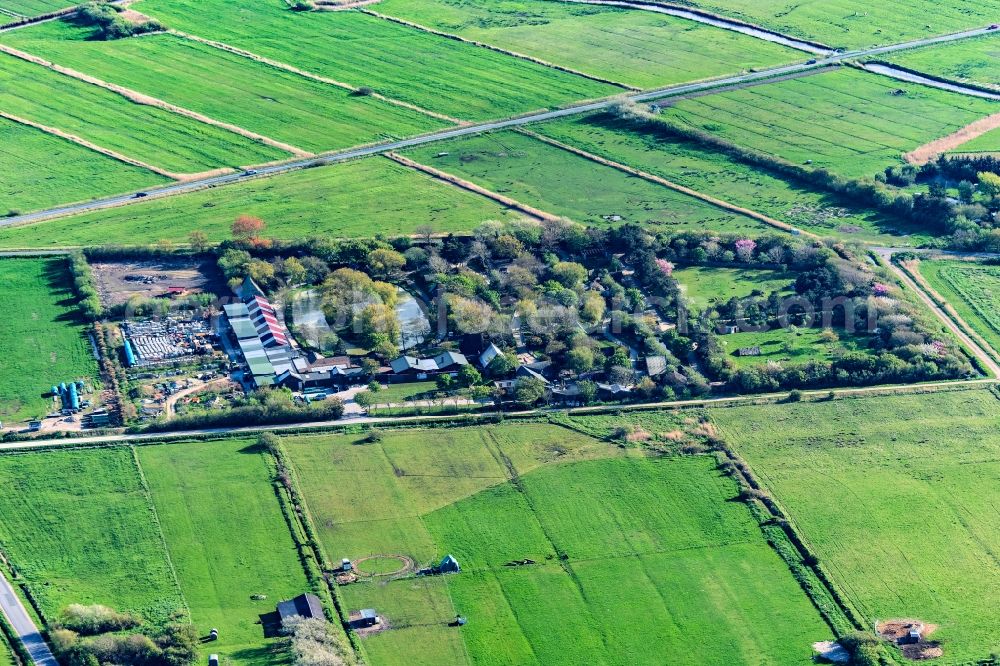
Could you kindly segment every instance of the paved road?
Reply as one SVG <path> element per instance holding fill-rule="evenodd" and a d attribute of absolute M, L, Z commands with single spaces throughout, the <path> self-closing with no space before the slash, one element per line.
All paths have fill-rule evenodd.
<path fill-rule="evenodd" d="M 958 318 L 962 325 L 958 324 L 923 288 L 900 267 L 891 261 L 891 250 L 883 248 L 875 251 L 883 257 L 890 268 L 906 285 L 916 293 L 921 300 L 942 322 L 977 358 L 994 376 L 1000 378 L 1000 365 L 970 336 L 965 331 L 965 327 L 972 330 L 965 321 Z"/>
<path fill-rule="evenodd" d="M 295 160 L 259 168 L 254 178 L 271 176 L 307 167 L 331 164 L 493 130 L 510 128 L 605 109 L 617 104 L 618 97 L 502 120 L 458 127 L 403 140 L 380 143 L 330 154 L 325 156 Z M 987 27 L 881 47 L 833 54 L 808 62 L 767 69 L 740 75 L 693 83 L 670 86 L 628 96 L 632 101 L 645 102 L 661 99 L 678 98 L 711 90 L 751 84 L 780 76 L 815 70 L 849 60 L 932 44 L 966 39 L 992 33 Z M 146 198 L 137 198 L 131 193 L 57 207 L 14 217 L 0 219 L 0 227 L 139 202 L 236 182 L 247 179 L 244 174 L 234 173 L 150 189 Z"/>
<path fill-rule="evenodd" d="M 0 608 L 24 645 L 36 666 L 60 666 L 47 645 L 12 587 L 5 577 L 0 572 Z"/>

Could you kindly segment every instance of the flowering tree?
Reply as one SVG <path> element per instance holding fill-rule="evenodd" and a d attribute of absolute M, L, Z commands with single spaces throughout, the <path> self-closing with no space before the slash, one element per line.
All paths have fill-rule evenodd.
<path fill-rule="evenodd" d="M 663 274 L 667 276 L 671 276 L 675 267 L 673 263 L 661 258 L 657 258 L 655 261 L 656 265 Z"/>
<path fill-rule="evenodd" d="M 883 283 L 875 283 L 873 286 L 873 294 L 877 296 L 886 296 L 890 291 L 890 287 Z"/>
<path fill-rule="evenodd" d="M 753 256 L 753 253 L 757 245 L 756 242 L 751 239 L 740 239 L 735 242 L 735 247 L 736 253 L 739 259 L 744 262 L 750 262 Z"/>

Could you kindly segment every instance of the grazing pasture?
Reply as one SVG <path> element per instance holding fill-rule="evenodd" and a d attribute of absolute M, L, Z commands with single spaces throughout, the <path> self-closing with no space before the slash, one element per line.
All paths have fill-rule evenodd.
<path fill-rule="evenodd" d="M 172 570 L 157 523 L 155 510 L 139 473 L 131 448 L 121 448 L 14 454 L 0 457 L 0 539 L 6 556 L 51 623 L 68 604 L 102 604 L 124 611 L 135 612 L 152 622 L 163 621 L 176 612 L 186 610 Z"/>
<path fill-rule="evenodd" d="M 86 335 L 86 326 L 77 308 L 77 300 L 71 289 L 71 279 L 65 258 L 45 259 L 0 258 L 0 285 L 5 313 L 4 323 L 0 330 L 0 355 L 3 359 L 3 371 L 0 375 L 0 420 L 8 427 L 19 421 L 43 416 L 53 410 L 50 399 L 41 397 L 54 385 L 82 379 L 89 386 L 93 386 L 97 376 L 97 363 Z"/>
<path fill-rule="evenodd" d="M 944 654 L 941 664 L 966 664 L 997 652 L 1000 618 L 995 611 L 1000 595 L 1000 563 L 996 557 L 1000 519 L 996 508 L 1000 500 L 1000 402 L 992 390 L 967 390 L 935 394 L 841 399 L 832 401 L 710 410 L 709 416 L 790 515 L 835 585 L 866 621 L 912 617 L 939 627 L 931 638 L 941 641 Z M 976 594 L 969 594 L 969 581 L 975 581 Z"/>
<path fill-rule="evenodd" d="M 0 4 L 0 25 L 14 21 L 19 17 L 30 17 L 48 13 L 72 6 L 72 3 L 61 0 L 3 0 Z"/>
<path fill-rule="evenodd" d="M 294 12 L 282 1 L 252 2 L 248 0 L 142 0 L 134 8 L 162 20 L 172 28 L 223 43 L 358 87 L 367 86 L 382 94 L 464 120 L 482 120 L 508 116 L 583 99 L 605 97 L 623 91 L 618 88 L 493 51 L 441 37 L 359 12 Z"/>
<path fill-rule="evenodd" d="M 674 269 L 673 277 L 678 281 L 687 306 L 694 311 L 699 311 L 710 305 L 724 303 L 733 298 L 745 298 L 757 291 L 766 296 L 773 292 L 791 293 L 795 275 L 776 270 L 732 268 L 704 266 L 690 266 Z"/>
<path fill-rule="evenodd" d="M 989 86 L 1000 89 L 1000 71 L 997 67 L 997 61 L 1000 56 L 1000 35 L 992 34 L 982 37 L 898 52 L 887 56 L 885 60 L 925 73 L 957 81 Z"/>
<path fill-rule="evenodd" d="M 73 201 L 79 201 L 134 190 L 166 183 L 169 179 L 147 170 L 124 163 L 43 131 L 0 117 L 0 170 L 5 176 L 0 183 L 0 214 L 27 212 Z"/>
<path fill-rule="evenodd" d="M 957 154 L 986 153 L 1000 155 L 1000 128 L 989 131 L 965 143 L 958 146 L 950 152 Z"/>
<path fill-rule="evenodd" d="M 258 616 L 274 610 L 275 604 L 310 589 L 271 481 L 272 473 L 264 454 L 252 440 L 231 440 L 147 446 L 137 449 L 179 583 L 199 636 L 207 635 L 211 628 L 220 629 L 219 641 L 203 647 L 206 659 L 209 651 L 240 664 L 272 664 L 284 657 L 282 647 L 264 638 Z M 265 595 L 265 600 L 253 601 L 253 595 Z"/>
<path fill-rule="evenodd" d="M 175 173 L 199 172 L 220 167 L 255 164 L 288 157 L 287 153 L 225 130 L 154 107 L 136 104 L 115 93 L 6 54 L 0 54 L 0 110 L 80 137 L 102 147 Z"/>
<path fill-rule="evenodd" d="M 862 48 L 878 45 L 891 44 L 974 28 L 984 27 L 995 20 L 1000 10 L 1000 2 L 993 0 L 975 3 L 964 0 L 915 0 L 872 3 L 865 0 L 826 0 L 822 2 L 791 2 L 787 0 L 692 0 L 691 5 L 796 37 L 820 41 L 832 47 Z"/>
<path fill-rule="evenodd" d="M 443 121 L 369 97 L 353 95 L 350 91 L 294 74 L 191 40 L 168 34 L 149 35 L 133 39 L 102 41 L 89 39 L 90 31 L 66 21 L 56 21 L 13 32 L 2 40 L 13 47 L 100 79 L 148 95 L 311 152 L 320 152 L 425 132 L 445 126 Z"/>
<path fill-rule="evenodd" d="M 603 6 L 584 6 L 568 3 L 531 0 L 475 0 L 459 3 L 449 0 L 385 0 L 372 8 L 377 12 L 537 58 L 598 77 L 640 88 L 651 88 L 733 74 L 805 59 L 805 55 L 798 51 L 738 33 L 663 14 Z"/>
<path fill-rule="evenodd" d="M 982 117 L 1000 111 L 1000 103 L 891 79 L 849 68 L 843 68 L 795 79 L 679 101 L 664 111 L 665 116 L 700 130 L 714 134 L 745 147 L 776 155 L 795 163 L 827 168 L 847 177 L 872 176 L 886 167 L 902 164 L 902 154 L 949 134 Z"/>
<path fill-rule="evenodd" d="M 918 263 L 919 272 L 937 292 L 952 306 L 962 319 L 987 341 L 996 352 L 1000 354 L 1000 266 L 979 264 L 974 262 L 939 260 L 925 260 Z"/>
<path fill-rule="evenodd" d="M 771 330 L 756 332 L 741 332 L 720 336 L 720 341 L 738 368 L 761 366 L 773 361 L 782 365 L 804 363 L 816 360 L 832 361 L 847 352 L 866 348 L 863 337 L 849 334 L 841 330 L 833 330 L 833 338 L 821 328 L 800 328 L 788 329 L 776 328 Z M 761 354 L 741 356 L 737 353 L 739 349 L 759 347 Z"/>
<path fill-rule="evenodd" d="M 191 231 L 203 231 L 213 243 L 229 238 L 232 221 L 241 214 L 257 215 L 267 221 L 267 235 L 285 240 L 311 236 L 342 237 L 413 234 L 419 226 L 429 224 L 439 233 L 469 231 L 487 219 L 499 219 L 508 214 L 503 207 L 483 197 L 467 192 L 379 156 L 337 165 L 300 170 L 264 179 L 258 179 L 183 195 L 12 228 L 0 228 L 0 247 L 42 248 L 104 244 L 143 245 L 161 240 L 185 244 Z"/>
<path fill-rule="evenodd" d="M 816 234 L 858 240 L 898 244 L 918 243 L 930 239 L 915 226 L 871 210 L 860 209 L 835 197 L 732 160 L 723 155 L 702 149 L 691 143 L 647 134 L 626 128 L 610 114 L 596 114 L 532 125 L 534 131 L 608 159 L 639 169 L 728 202 L 758 212 Z"/>
<path fill-rule="evenodd" d="M 284 437 L 284 446 L 295 468 L 306 503 L 329 559 L 377 554 L 409 554 L 421 565 L 453 553 L 463 568 L 459 575 L 352 584 L 339 590 L 349 611 L 374 606 L 391 628 L 360 640 L 371 664 L 511 663 L 526 664 L 616 663 L 686 663 L 691 664 L 810 663 L 811 642 L 830 635 L 780 559 L 766 543 L 746 507 L 734 501 L 736 485 L 716 471 L 709 457 L 648 459 L 642 454 L 549 425 L 509 425 L 490 427 L 384 432 L 379 443 L 364 443 L 362 435 Z M 620 621 L 639 607 L 647 621 L 633 623 Z M 458 613 L 469 621 L 461 630 L 446 626 Z M 741 639 L 753 627 L 754 641 Z"/>
<path fill-rule="evenodd" d="M 643 180 L 516 132 L 498 132 L 415 148 L 406 152 L 415 160 L 469 180 L 479 185 L 550 213 L 568 217 L 579 223 L 598 226 L 628 222 L 643 224 L 662 231 L 692 229 L 757 233 L 770 228 L 754 219 L 727 211 L 655 183 Z M 445 156 L 437 157 L 438 152 L 448 152 Z"/>

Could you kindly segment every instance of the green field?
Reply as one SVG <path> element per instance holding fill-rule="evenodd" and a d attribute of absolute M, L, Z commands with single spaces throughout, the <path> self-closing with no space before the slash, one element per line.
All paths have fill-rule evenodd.
<path fill-rule="evenodd" d="M 385 432 L 381 443 L 357 445 L 357 436 L 295 437 L 284 440 L 328 558 L 358 557 L 370 554 L 408 554 L 423 565 L 451 552 L 464 568 L 459 575 L 356 584 L 339 588 L 348 611 L 373 606 L 392 628 L 361 640 L 370 664 L 495 664 L 664 663 L 665 654 L 671 664 L 810 664 L 811 643 L 830 634 L 742 504 L 732 502 L 736 485 L 716 472 L 714 460 L 708 457 L 651 459 L 555 426 L 526 424 L 501 427 Z M 469 620 L 461 630 L 445 626 L 458 612 Z M 533 559 L 534 566 L 506 566 L 511 560 Z M 621 620 L 640 612 L 642 621 Z"/>
<path fill-rule="evenodd" d="M 134 39 L 102 41 L 88 39 L 90 32 L 63 20 L 4 35 L 3 41 L 19 49 L 114 84 L 119 85 L 312 152 L 318 152 L 416 134 L 445 126 L 445 122 L 373 98 L 352 95 L 349 91 L 293 74 L 193 41 L 166 34 L 150 35 Z"/>
<path fill-rule="evenodd" d="M 819 41 L 833 47 L 863 48 L 878 44 L 891 44 L 974 28 L 984 27 L 995 20 L 1000 10 L 1000 2 L 993 0 L 975 3 L 959 0 L 913 0 L 909 2 L 892 2 L 874 3 L 863 0 L 825 0 L 821 2 L 798 2 L 790 0 L 694 0 L 688 4 L 796 37 Z"/>
<path fill-rule="evenodd" d="M 427 381 L 423 382 L 418 382 L 395 384 L 391 384 L 375 394 L 376 401 L 380 403 L 396 403 L 411 400 L 428 392 L 437 392 L 437 387 L 436 382 L 432 381 Z"/>
<path fill-rule="evenodd" d="M 996 352 L 1000 353 L 1000 266 L 992 266 L 962 261 L 934 260 L 926 260 L 919 263 L 919 272 L 941 296 L 952 306 L 962 319 L 978 333 Z"/>
<path fill-rule="evenodd" d="M 496 52 L 440 37 L 358 12 L 292 12 L 282 0 L 254 2 L 247 0 L 142 0 L 134 8 L 160 19 L 172 28 L 217 41 L 355 86 L 368 86 L 385 95 L 460 119 L 479 120 L 508 116 L 578 100 L 608 96 L 621 92 L 621 88 L 604 84 Z"/>
<path fill-rule="evenodd" d="M 0 25 L 13 21 L 19 16 L 26 17 L 35 16 L 59 10 L 67 7 L 72 6 L 63 0 L 3 0 L 0 4 Z"/>
<path fill-rule="evenodd" d="M 1000 36 L 994 34 L 981 37 L 916 49 L 902 51 L 887 57 L 888 61 L 922 72 L 957 81 L 1000 88 L 1000 71 L 997 67 L 997 60 L 1000 56 Z"/>
<path fill-rule="evenodd" d="M 766 296 L 775 291 L 784 293 L 790 292 L 795 275 L 776 270 L 764 269 L 752 269 L 700 266 L 689 266 L 675 269 L 672 276 L 680 283 L 682 293 L 689 308 L 696 311 L 701 310 L 710 305 L 724 303 L 733 298 L 742 298 L 750 296 L 757 290 Z"/>
<path fill-rule="evenodd" d="M 149 621 L 163 621 L 173 612 L 186 610 L 156 523 L 156 514 L 129 447 L 97 450 L 58 451 L 0 456 L 0 537 L 4 553 L 40 605 L 49 622 L 66 606 L 74 603 L 107 605 L 123 611 L 137 612 Z"/>
<path fill-rule="evenodd" d="M 1000 129 L 993 129 L 959 146 L 950 152 L 959 154 L 974 153 L 981 153 L 1000 154 Z"/>
<path fill-rule="evenodd" d="M 641 88 L 653 88 L 774 66 L 806 58 L 801 52 L 741 34 L 667 15 L 644 11 L 533 0 L 385 0 L 373 9 L 377 12 L 537 58 L 605 79 Z"/>
<path fill-rule="evenodd" d="M 147 170 L 126 164 L 35 128 L 0 118 L 0 174 L 16 174 L 16 177 L 5 177 L 0 184 L 0 216 L 12 211 L 26 212 L 69 202 L 78 201 L 140 189 L 169 182 L 166 178 Z"/>
<path fill-rule="evenodd" d="M 5 638 L 0 638 L 0 666 L 16 666 L 11 648 Z"/>
<path fill-rule="evenodd" d="M 955 131 L 981 117 L 1000 111 L 1000 103 L 903 82 L 847 68 L 810 76 L 680 101 L 664 111 L 664 116 L 719 136 L 745 147 L 773 154 L 799 164 L 811 163 L 813 167 L 824 167 L 845 176 L 872 176 L 886 167 L 902 164 L 902 154 Z"/>
<path fill-rule="evenodd" d="M 71 279 L 64 258 L 51 259 L 0 259 L 0 286 L 6 312 L 5 322 L 0 331 L 0 356 L 4 357 L 3 372 L 0 376 L 0 421 L 9 426 L 25 419 L 43 416 L 53 409 L 51 400 L 41 396 L 49 392 L 51 386 L 66 382 L 83 380 L 92 387 L 97 375 L 97 365 L 89 342 L 86 336 L 85 324 L 76 308 L 76 298 L 70 287 Z"/>
<path fill-rule="evenodd" d="M 769 228 L 751 218 L 729 212 L 660 185 L 640 179 L 515 132 L 499 132 L 420 147 L 407 151 L 410 157 L 550 213 L 568 217 L 579 223 L 597 226 L 627 222 L 643 224 L 666 231 L 691 229 L 757 233 Z M 448 152 L 447 156 L 435 157 L 439 152 Z"/>
<path fill-rule="evenodd" d="M 267 236 L 291 240 L 308 236 L 342 237 L 413 234 L 418 226 L 431 224 L 437 232 L 469 231 L 487 219 L 500 219 L 507 213 L 498 204 L 380 157 L 375 157 L 327 167 L 306 169 L 272 177 L 25 226 L 0 229 L 0 247 L 35 248 L 106 244 L 143 245 L 163 240 L 185 243 L 191 231 L 204 231 L 213 242 L 229 238 L 232 221 L 240 214 L 256 215 L 267 221 Z"/>
<path fill-rule="evenodd" d="M 1000 403 L 993 391 L 977 390 L 928 395 L 846 399 L 829 402 L 711 410 L 711 418 L 783 505 L 836 585 L 867 622 L 895 618 L 915 618 L 941 627 L 931 637 L 941 641 L 945 656 L 935 663 L 966 664 L 1000 650 L 1000 616 L 995 612 L 1000 595 L 1000 561 L 997 556 L 1000 527 L 1000 445 Z"/>
<path fill-rule="evenodd" d="M 207 635 L 211 628 L 219 628 L 220 638 L 202 651 L 210 651 L 238 664 L 274 664 L 283 661 L 273 642 L 264 640 L 258 616 L 273 611 L 277 602 L 310 590 L 271 482 L 272 475 L 263 453 L 249 440 L 228 440 L 141 447 L 138 452 L 172 561 L 199 636 Z M 252 601 L 251 595 L 266 595 L 266 600 Z"/>
<path fill-rule="evenodd" d="M 221 129 L 157 108 L 133 103 L 114 93 L 5 54 L 0 54 L 0 110 L 77 136 L 103 147 L 175 173 L 199 172 L 219 167 L 257 164 L 287 157 L 287 153 Z"/>
<path fill-rule="evenodd" d="M 738 368 L 760 366 L 772 361 L 783 365 L 805 363 L 809 361 L 820 360 L 832 361 L 847 351 L 854 351 L 864 348 L 862 337 L 850 335 L 839 329 L 833 331 L 839 336 L 837 341 L 826 342 L 822 340 L 823 328 L 797 328 L 793 330 L 778 328 L 760 332 L 741 332 L 720 336 L 720 341 Z M 740 349 L 749 347 L 760 347 L 761 353 L 756 356 L 739 356 L 736 352 Z"/>
<path fill-rule="evenodd" d="M 626 164 L 739 206 L 756 211 L 810 232 L 858 240 L 900 244 L 924 242 L 930 238 L 914 226 L 870 210 L 858 209 L 830 195 L 810 189 L 732 160 L 723 155 L 700 149 L 694 144 L 630 131 L 624 128 L 606 113 L 532 125 L 535 131 L 605 158 Z"/>

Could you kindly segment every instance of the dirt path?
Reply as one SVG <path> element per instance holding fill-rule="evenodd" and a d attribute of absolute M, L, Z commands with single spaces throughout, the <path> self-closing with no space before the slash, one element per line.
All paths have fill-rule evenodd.
<path fill-rule="evenodd" d="M 186 388 L 170 396 L 164 403 L 164 413 L 166 420 L 172 418 L 175 414 L 175 407 L 178 401 L 183 398 L 209 388 L 215 385 L 223 385 L 231 380 L 227 377 L 223 377 Z"/>
<path fill-rule="evenodd" d="M 430 166 L 417 162 L 393 152 L 387 153 L 386 157 L 404 166 L 415 169 L 463 189 L 486 197 L 503 205 L 538 220 L 557 221 L 559 217 L 482 187 L 476 184 Z"/>
<path fill-rule="evenodd" d="M 310 157 L 314 154 L 296 147 L 259 134 L 233 124 L 222 122 L 196 112 L 132 90 L 53 63 L 41 58 L 8 46 L 0 44 L 0 51 L 29 62 L 40 65 L 56 72 L 105 89 L 120 95 L 133 103 L 155 107 L 210 125 L 218 127 L 289 153 L 298 157 Z"/>
<path fill-rule="evenodd" d="M 62 130 L 35 122 L 15 115 L 0 111 L 0 116 L 17 123 L 35 128 L 47 133 L 72 142 L 88 149 L 102 154 L 124 163 L 139 167 L 174 180 L 180 180 L 183 175 L 175 174 L 104 147 Z"/>
<path fill-rule="evenodd" d="M 904 155 L 905 159 L 913 165 L 922 165 L 936 158 L 939 154 L 953 150 L 978 137 L 1000 127 L 1000 113 L 996 113 L 976 121 L 947 136 L 932 141 Z"/>
<path fill-rule="evenodd" d="M 358 92 L 359 88 L 347 83 L 315 74 L 280 61 L 274 60 L 230 45 L 225 43 L 211 40 L 170 29 L 170 34 L 186 39 L 198 42 L 278 69 L 296 74 L 312 80 L 342 88 L 354 92 Z M 385 102 L 455 124 L 465 125 L 469 122 L 463 120 L 432 111 L 421 107 L 373 92 L 370 96 Z"/>
<path fill-rule="evenodd" d="M 672 182 L 666 179 L 602 157 L 525 129 L 514 130 L 543 142 L 575 154 L 597 163 L 604 165 L 695 198 L 725 210 L 746 216 L 768 225 L 787 232 L 795 231 L 804 236 L 819 239 L 820 237 L 812 233 L 800 230 L 793 226 L 752 210 L 741 207 L 684 186 Z"/>

